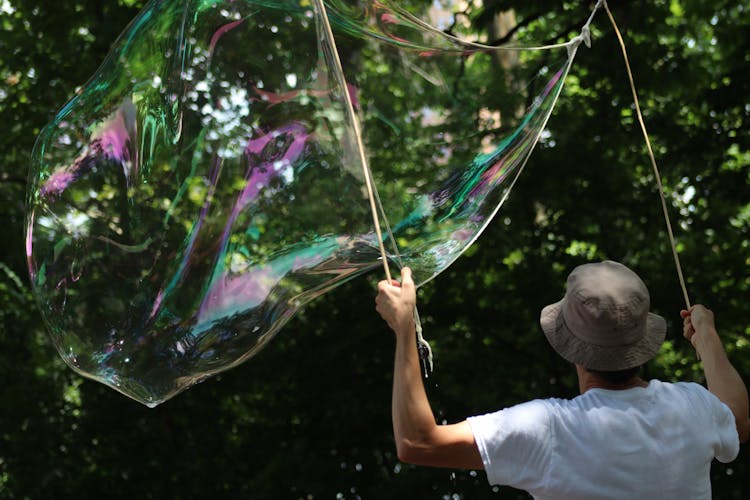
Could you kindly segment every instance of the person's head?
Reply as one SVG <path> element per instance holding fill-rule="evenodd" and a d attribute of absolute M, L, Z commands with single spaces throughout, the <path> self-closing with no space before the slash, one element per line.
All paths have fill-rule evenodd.
<path fill-rule="evenodd" d="M 570 362 L 596 372 L 625 372 L 612 377 L 626 377 L 629 370 L 636 369 L 652 358 L 658 353 L 666 332 L 666 323 L 663 317 L 649 312 L 650 298 L 645 284 L 633 271 L 621 264 L 610 260 L 598 263 L 586 264 L 574 269 L 568 276 L 566 294 L 562 300 L 543 309 L 540 318 L 542 328 L 549 342 L 559 355 Z"/>

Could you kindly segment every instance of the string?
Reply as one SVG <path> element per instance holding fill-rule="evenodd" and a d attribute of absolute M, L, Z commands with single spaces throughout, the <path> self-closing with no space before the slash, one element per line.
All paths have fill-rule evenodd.
<path fill-rule="evenodd" d="M 325 5 L 323 0 L 315 0 L 316 5 L 321 13 L 322 22 L 325 36 L 331 48 L 331 56 L 335 65 L 336 75 L 339 79 L 346 107 L 351 117 L 360 160 L 364 173 L 366 187 L 375 230 L 387 282 L 392 284 L 392 280 L 382 236 L 380 222 L 376 205 L 373 184 L 360 129 L 346 81 L 344 77 L 343 69 Z"/>
<path fill-rule="evenodd" d="M 416 340 L 419 356 L 422 363 L 425 378 L 428 378 L 434 369 L 432 349 L 428 341 L 424 338 L 421 320 L 416 303 L 413 312 L 413 316 L 416 334 Z M 383 221 L 386 231 L 389 236 L 396 261 L 401 269 L 404 267 L 403 260 L 397 245 L 396 240 L 387 217 L 383 212 Z M 382 207 L 382 203 L 377 188 L 374 192 L 378 206 Z M 374 181 L 371 177 L 371 182 L 375 185 Z M 371 169 L 368 173 L 372 174 Z"/>
<path fill-rule="evenodd" d="M 343 69 L 325 5 L 323 0 L 315 0 L 316 6 L 320 10 L 326 37 L 330 46 L 336 70 L 344 91 L 344 100 L 353 122 L 354 133 L 356 137 L 358 150 L 360 157 L 360 162 L 363 168 L 368 197 L 374 225 L 387 282 L 392 284 L 392 280 L 381 231 L 381 227 L 376 204 L 382 207 L 378 193 L 374 186 L 374 180 L 364 150 L 364 143 L 355 111 L 343 73 Z M 413 313 L 415 325 L 416 340 L 419 354 L 424 366 L 425 378 L 433 369 L 433 357 L 432 350 L 429 344 L 424 338 L 418 310 L 415 305 Z M 399 263 L 403 267 L 400 255 L 389 223 L 383 212 L 383 219 Z"/>
<path fill-rule="evenodd" d="M 617 36 L 626 67 L 638 119 L 645 141 L 657 184 L 663 212 L 673 256 L 680 284 L 687 310 L 691 306 L 677 250 L 674 236 L 670 220 L 665 196 L 660 175 L 655 159 L 640 107 L 633 76 L 623 39 L 617 24 L 605 0 L 604 7 Z"/>

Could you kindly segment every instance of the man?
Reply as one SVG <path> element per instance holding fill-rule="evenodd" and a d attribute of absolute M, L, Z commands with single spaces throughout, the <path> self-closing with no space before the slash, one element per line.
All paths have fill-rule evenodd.
<path fill-rule="evenodd" d="M 649 312 L 649 293 L 640 278 L 623 264 L 607 261 L 579 266 L 569 275 L 564 299 L 541 310 L 541 326 L 550 344 L 563 358 L 575 364 L 581 395 L 571 400 L 554 399 L 536 400 L 451 425 L 437 425 L 423 386 L 414 335 L 415 286 L 409 268 L 403 268 L 401 284 L 380 282 L 377 310 L 396 334 L 396 345 L 392 410 L 393 426 L 399 459 L 416 464 L 486 470 L 490 484 L 509 485 L 529 491 L 536 499 L 652 499 L 706 499 L 711 497 L 709 470 L 713 457 L 725 462 L 733 460 L 750 432 L 747 391 L 743 382 L 730 363 L 715 328 L 713 314 L 700 304 L 680 313 L 684 320 L 684 336 L 691 341 L 703 363 L 708 389 L 693 383 L 666 384 L 657 380 L 645 381 L 638 377 L 638 368 L 657 354 L 666 332 L 665 319 Z"/>

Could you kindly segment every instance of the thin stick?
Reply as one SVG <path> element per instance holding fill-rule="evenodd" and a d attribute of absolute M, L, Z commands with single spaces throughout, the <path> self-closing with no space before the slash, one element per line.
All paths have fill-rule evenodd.
<path fill-rule="evenodd" d="M 331 47 L 331 52 L 344 97 L 345 104 L 351 117 L 361 164 L 364 172 L 364 176 L 375 230 L 378 241 L 380 251 L 387 282 L 391 284 L 392 280 L 382 236 L 370 171 L 364 149 L 364 145 L 359 125 L 352 101 L 350 97 L 346 80 L 344 76 L 343 69 L 325 5 L 323 0 L 315 0 L 315 3 L 322 15 L 323 26 L 327 40 Z"/>

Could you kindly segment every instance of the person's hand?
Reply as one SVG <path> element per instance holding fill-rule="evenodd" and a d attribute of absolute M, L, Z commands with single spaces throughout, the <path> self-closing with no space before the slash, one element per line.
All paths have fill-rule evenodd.
<path fill-rule="evenodd" d="M 696 304 L 687 310 L 683 310 L 679 313 L 683 319 L 683 335 L 698 351 L 702 341 L 709 335 L 716 335 L 714 316 L 711 310 L 700 304 Z"/>
<path fill-rule="evenodd" d="M 413 332 L 414 328 L 414 310 L 416 303 L 416 289 L 412 277 L 410 268 L 406 267 L 401 270 L 402 281 L 400 285 L 396 280 L 389 284 L 386 280 L 379 282 L 378 287 L 378 294 L 376 298 L 376 310 L 387 323 L 397 334 Z"/>

